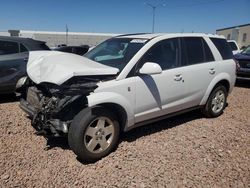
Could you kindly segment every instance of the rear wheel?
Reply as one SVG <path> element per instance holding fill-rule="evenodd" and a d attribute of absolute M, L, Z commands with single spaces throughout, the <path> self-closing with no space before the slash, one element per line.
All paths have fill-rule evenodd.
<path fill-rule="evenodd" d="M 203 111 L 203 114 L 207 117 L 217 117 L 221 115 L 226 106 L 227 96 L 228 95 L 227 91 L 225 87 L 221 85 L 219 85 L 214 89 L 210 95 L 206 104 L 202 111 Z"/>
<path fill-rule="evenodd" d="M 118 142 L 120 129 L 119 128 L 119 124 L 116 117 L 113 113 L 108 111 L 101 107 L 97 107 L 93 109 L 87 109 L 80 112 L 74 119 L 70 127 L 69 132 L 68 138 L 70 147 L 79 158 L 83 161 L 92 162 L 98 160 L 112 152 L 117 146 Z"/>

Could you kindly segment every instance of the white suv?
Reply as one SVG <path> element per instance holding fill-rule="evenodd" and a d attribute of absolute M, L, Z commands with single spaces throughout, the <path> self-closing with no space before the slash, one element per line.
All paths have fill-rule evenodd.
<path fill-rule="evenodd" d="M 232 91 L 236 77 L 236 65 L 232 58 L 232 52 L 226 40 L 222 36 L 203 34 L 138 34 L 118 36 L 107 40 L 90 51 L 84 57 L 60 52 L 31 52 L 27 68 L 28 77 L 20 79 L 17 85 L 17 91 L 22 93 L 23 98 L 20 103 L 21 108 L 32 118 L 32 126 L 37 130 L 37 134 L 48 137 L 67 136 L 71 148 L 80 159 L 86 161 L 95 161 L 107 155 L 116 148 L 120 133 L 141 125 L 198 108 L 208 117 L 216 117 L 222 114 L 225 107 L 228 94 Z"/>

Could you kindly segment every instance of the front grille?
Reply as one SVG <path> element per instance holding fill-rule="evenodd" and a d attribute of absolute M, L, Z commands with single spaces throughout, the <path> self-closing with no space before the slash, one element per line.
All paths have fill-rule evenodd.
<path fill-rule="evenodd" d="M 243 68 L 249 68 L 250 70 L 250 61 L 239 61 L 240 67 Z"/>

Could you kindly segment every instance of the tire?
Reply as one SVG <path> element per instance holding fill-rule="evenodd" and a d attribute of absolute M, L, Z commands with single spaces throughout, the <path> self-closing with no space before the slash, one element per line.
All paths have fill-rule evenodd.
<path fill-rule="evenodd" d="M 227 99 L 228 93 L 226 89 L 223 85 L 218 85 L 220 86 L 215 87 L 211 93 L 208 99 L 206 104 L 203 108 L 202 111 L 205 116 L 209 118 L 212 118 L 220 116 L 225 108 L 227 103 Z"/>
<path fill-rule="evenodd" d="M 88 108 L 83 110 L 76 115 L 69 129 L 68 138 L 69 146 L 81 161 L 86 162 L 94 162 L 106 156 L 112 152 L 117 147 L 119 138 L 120 128 L 117 118 L 113 113 L 102 107 L 97 107 L 93 108 Z"/>

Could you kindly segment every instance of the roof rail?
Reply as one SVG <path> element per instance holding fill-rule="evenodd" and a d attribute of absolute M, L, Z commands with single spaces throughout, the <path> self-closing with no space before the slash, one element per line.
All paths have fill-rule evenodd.
<path fill-rule="evenodd" d="M 128 34 L 124 34 L 115 36 L 116 37 L 128 36 L 137 35 L 149 34 L 151 33 L 132 33 Z"/>

